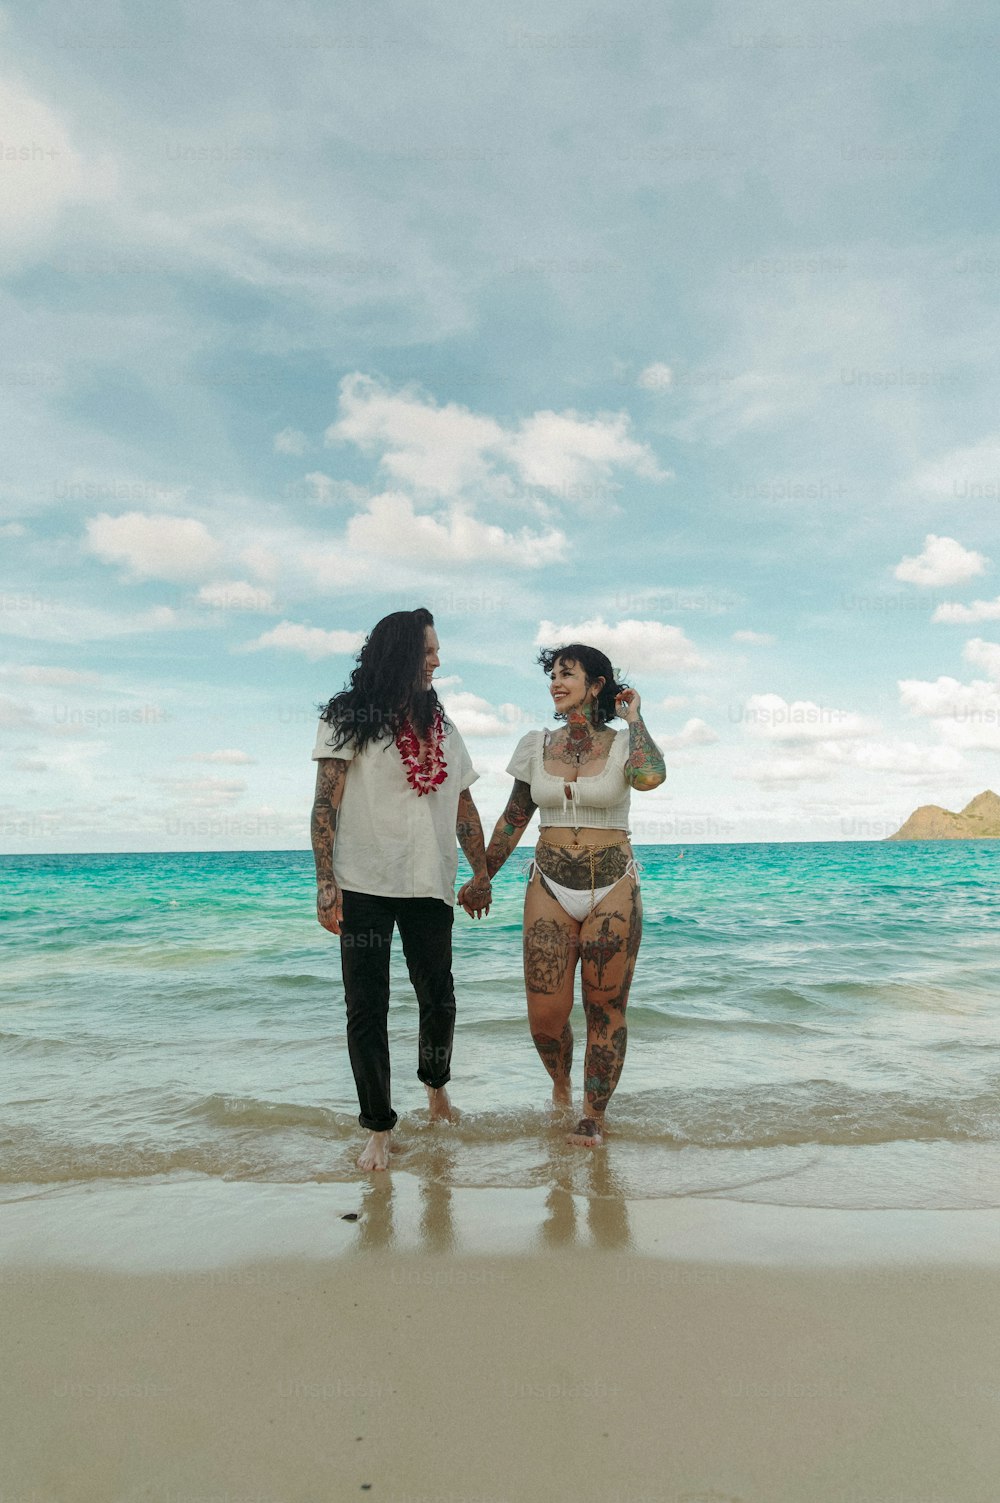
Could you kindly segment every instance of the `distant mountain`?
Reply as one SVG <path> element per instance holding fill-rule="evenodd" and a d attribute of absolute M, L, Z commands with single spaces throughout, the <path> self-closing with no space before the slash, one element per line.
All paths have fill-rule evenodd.
<path fill-rule="evenodd" d="M 905 822 L 898 832 L 886 838 L 892 840 L 1000 839 L 1000 797 L 989 789 L 975 796 L 958 814 L 935 805 L 920 806 Z"/>

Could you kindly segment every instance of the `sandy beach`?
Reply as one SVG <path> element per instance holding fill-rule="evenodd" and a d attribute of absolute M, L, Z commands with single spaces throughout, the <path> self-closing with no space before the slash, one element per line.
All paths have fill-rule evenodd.
<path fill-rule="evenodd" d="M 994 1503 L 1000 1471 L 1000 1215 L 994 1212 L 844 1212 L 691 1200 L 627 1202 L 550 1191 L 449 1191 L 397 1173 L 376 1184 L 291 1186 L 202 1182 L 61 1187 L 8 1196 L 2 1211 L 0 1302 L 6 1350 L 0 1495 L 6 1503 L 306 1503 L 365 1497 L 400 1503 L 494 1503 L 549 1499 L 679 1503 Z"/>

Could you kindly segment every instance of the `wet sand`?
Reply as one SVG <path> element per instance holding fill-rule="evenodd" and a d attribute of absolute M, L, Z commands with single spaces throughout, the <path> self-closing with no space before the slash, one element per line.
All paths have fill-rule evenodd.
<path fill-rule="evenodd" d="M 995 1503 L 1000 1462 L 1000 1214 L 994 1212 L 827 1212 L 702 1200 L 631 1202 L 538 1191 L 447 1190 L 395 1172 L 371 1185 L 266 1185 L 201 1182 L 8 1189 L 0 1213 L 0 1304 L 6 1363 L 0 1403 L 0 1499 L 13 1503 L 320 1503 L 360 1497 L 404 1503 L 498 1503 L 518 1500 L 685 1503 Z"/>

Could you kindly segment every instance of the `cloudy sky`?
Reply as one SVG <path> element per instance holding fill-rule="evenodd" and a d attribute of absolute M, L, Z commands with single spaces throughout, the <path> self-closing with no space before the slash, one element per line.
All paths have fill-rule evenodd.
<path fill-rule="evenodd" d="M 994 121 L 1000 22 L 986 4 L 917 0 L 616 4 L 462 5 L 456 0 L 259 4 L 42 0 L 0 10 L 3 354 L 0 849 L 10 851 L 305 847 L 316 705 L 342 686 L 364 632 L 386 611 L 427 604 L 439 623 L 444 698 L 483 773 L 476 795 L 489 823 L 503 805 L 511 745 L 549 709 L 537 646 L 579 636 L 603 646 L 641 692 L 646 720 L 668 754 L 668 783 L 633 803 L 638 840 L 856 839 L 885 836 L 920 802 L 959 807 L 997 780 L 1000 745 L 1000 271 Z"/>

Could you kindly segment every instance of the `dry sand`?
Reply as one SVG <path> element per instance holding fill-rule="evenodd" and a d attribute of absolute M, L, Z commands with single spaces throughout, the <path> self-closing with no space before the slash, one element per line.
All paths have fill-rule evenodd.
<path fill-rule="evenodd" d="M 119 1185 L 22 1194 L 0 1207 L 0 1319 L 4 1336 L 0 1503 L 315 1503 L 368 1498 L 386 1503 L 646 1503 L 994 1503 L 1000 1494 L 1000 1222 L 996 1212 L 824 1212 L 696 1201 L 621 1204 L 545 1192 L 440 1191 L 395 1174 L 377 1186 Z"/>

